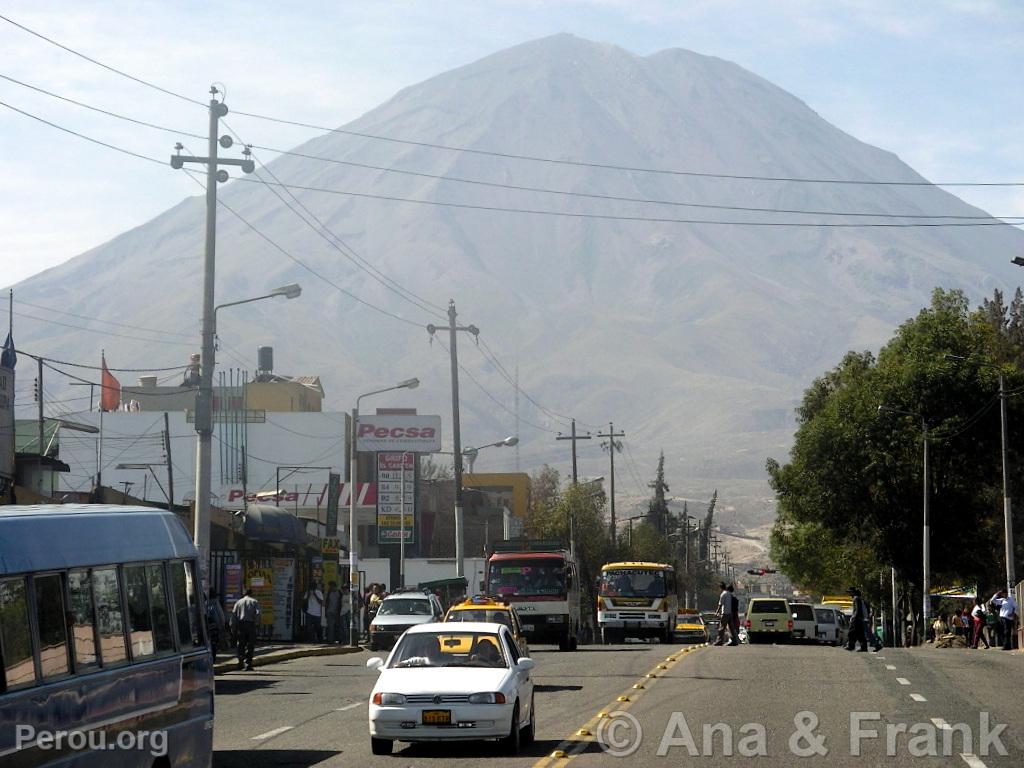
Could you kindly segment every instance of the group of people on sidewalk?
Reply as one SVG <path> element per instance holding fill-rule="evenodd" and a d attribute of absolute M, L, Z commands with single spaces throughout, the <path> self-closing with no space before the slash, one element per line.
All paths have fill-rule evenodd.
<path fill-rule="evenodd" d="M 1003 650 L 1012 650 L 1018 610 L 1016 600 L 1004 589 L 999 589 L 987 603 L 980 597 L 976 597 L 972 608 L 958 608 L 951 614 L 941 614 L 933 621 L 932 628 L 937 644 L 943 638 L 960 637 L 966 648 L 977 649 L 981 644 L 986 648 L 999 647 Z"/>
<path fill-rule="evenodd" d="M 303 597 L 303 608 L 305 620 L 305 636 L 311 642 L 347 643 L 353 614 L 353 604 L 351 591 L 347 584 L 339 588 L 335 581 L 329 581 L 326 594 L 321 590 L 317 582 L 313 581 Z"/>

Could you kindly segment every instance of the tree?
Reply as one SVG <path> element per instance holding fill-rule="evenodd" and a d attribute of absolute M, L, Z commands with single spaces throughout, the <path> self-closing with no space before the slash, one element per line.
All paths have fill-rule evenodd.
<path fill-rule="evenodd" d="M 666 492 L 670 490 L 665 480 L 664 467 L 664 452 L 662 451 L 659 457 L 655 480 L 647 485 L 654 490 L 654 494 L 648 505 L 647 522 L 659 533 L 663 535 L 668 532 L 669 509 L 666 499 Z"/>
<path fill-rule="evenodd" d="M 929 426 L 932 572 L 932 583 L 998 583 L 1001 564 L 1000 434 L 996 404 L 996 372 L 989 367 L 945 359 L 947 354 L 997 364 L 1010 325 L 998 322 L 1000 295 L 972 314 L 963 292 L 936 290 L 930 306 L 901 326 L 875 359 L 870 353 L 848 353 L 838 365 L 810 385 L 797 412 L 798 427 L 788 464 L 768 460 L 766 468 L 779 505 L 771 540 L 772 557 L 798 587 L 828 591 L 850 583 L 877 590 L 878 572 L 893 565 L 908 580 L 920 586 L 921 560 L 922 422 Z M 1004 369 L 1010 389 L 1024 384 L 1020 371 Z M 878 411 L 881 404 L 915 415 Z M 1021 407 L 1015 404 L 1011 423 L 1019 423 Z M 1012 460 L 1019 479 L 1021 463 L 1016 452 Z"/>
<path fill-rule="evenodd" d="M 674 558 L 673 547 L 666 537 L 652 524 L 647 520 L 641 520 L 638 525 L 633 526 L 626 548 L 628 560 L 664 563 L 673 563 Z"/>

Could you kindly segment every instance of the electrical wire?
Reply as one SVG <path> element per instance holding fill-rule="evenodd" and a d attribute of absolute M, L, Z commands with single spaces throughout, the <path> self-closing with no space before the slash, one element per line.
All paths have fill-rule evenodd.
<path fill-rule="evenodd" d="M 837 211 L 779 208 L 718 204 L 605 194 L 496 182 L 442 174 L 437 174 L 346 160 L 256 144 L 245 144 L 251 149 L 259 149 L 282 155 L 351 167 L 447 182 L 526 192 L 608 201 L 732 211 L 851 217 L 917 219 L 983 220 L 1024 218 L 1020 216 L 902 213 L 888 213 L 857 211 Z M 45 95 L 103 115 L 155 130 L 202 140 L 208 138 L 201 135 L 149 122 L 88 104 L 0 73 L 0 78 Z M 293 199 L 324 229 L 330 232 L 329 228 L 292 195 Z M 241 142 L 245 143 L 235 131 L 223 121 L 224 126 Z M 264 163 L 259 164 L 280 184 L 280 179 L 274 175 Z M 335 233 L 331 232 L 347 249 L 352 250 Z M 353 250 L 352 253 L 359 261 L 363 261 Z M 437 309 L 443 311 L 441 306 L 430 304 Z M 351 261 L 351 256 L 342 252 Z"/>
<path fill-rule="evenodd" d="M 91 321 L 144 332 L 183 337 L 184 338 L 192 338 L 192 335 L 181 332 L 177 332 L 141 326 L 93 317 L 58 309 L 48 306 L 25 301 L 19 298 L 16 303 L 22 305 L 45 311 Z M 3 301 L 9 304 L 9 299 L 4 296 Z"/>
<path fill-rule="evenodd" d="M 678 224 L 727 226 L 819 228 L 947 228 L 956 227 L 1015 226 L 1016 222 L 997 219 L 962 222 L 963 221 L 945 222 L 926 221 L 920 222 L 838 222 L 744 221 L 721 219 L 685 219 L 681 218 L 560 211 L 537 208 L 524 208 L 419 199 L 392 195 L 385 195 L 296 184 L 284 184 L 251 177 L 240 177 L 235 181 L 253 184 L 278 185 L 289 189 L 374 200 L 489 212 L 498 212 L 591 220 L 600 220 Z"/>
<path fill-rule="evenodd" d="M 104 330 L 85 327 L 63 322 L 50 318 L 40 317 L 15 310 L 12 314 L 22 318 L 73 329 L 79 331 L 103 335 L 110 337 L 124 338 L 142 341 L 154 344 L 167 344 L 181 346 L 193 346 L 195 345 L 184 341 L 175 341 L 167 339 L 156 339 Z"/>
<path fill-rule="evenodd" d="M 774 182 L 889 186 L 994 187 L 1022 187 L 1024 182 L 968 182 L 963 181 L 945 182 L 795 177 L 716 173 L 653 168 L 581 161 L 503 152 L 391 137 L 286 119 L 252 112 L 234 111 L 235 115 L 271 122 L 373 140 L 460 153 L 573 167 L 581 167 L 630 172 L 706 178 Z M 120 76 L 170 96 L 204 108 L 207 104 L 128 73 L 78 51 L 0 14 L 0 19 L 60 49 Z"/>
<path fill-rule="evenodd" d="M 70 367 L 93 370 L 103 370 L 103 366 L 92 365 L 73 362 L 37 355 L 22 349 L 18 349 L 17 352 L 35 360 L 42 360 L 47 363 L 52 363 Z M 175 372 L 183 370 L 189 366 L 180 364 L 179 366 L 144 368 L 121 368 L 109 367 L 105 368 L 110 372 L 119 372 L 132 373 L 141 372 L 146 373 L 169 372 Z"/>

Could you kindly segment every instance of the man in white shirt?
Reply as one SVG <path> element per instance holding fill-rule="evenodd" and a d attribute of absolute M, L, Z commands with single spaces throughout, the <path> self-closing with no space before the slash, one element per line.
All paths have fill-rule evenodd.
<path fill-rule="evenodd" d="M 720 595 L 717 611 L 720 621 L 718 634 L 714 646 L 723 646 L 727 631 L 731 637 L 729 645 L 734 645 L 738 644 L 738 638 L 734 633 L 732 621 L 733 607 L 733 602 L 731 593 L 727 590 L 727 585 L 723 582 L 721 586 L 722 591 Z"/>
<path fill-rule="evenodd" d="M 1002 648 L 1004 650 L 1012 650 L 1012 648 L 1017 610 L 1017 605 L 1015 600 L 1005 589 L 1001 589 L 991 600 L 992 605 L 999 608 L 999 619 L 1002 625 L 1004 642 Z"/>

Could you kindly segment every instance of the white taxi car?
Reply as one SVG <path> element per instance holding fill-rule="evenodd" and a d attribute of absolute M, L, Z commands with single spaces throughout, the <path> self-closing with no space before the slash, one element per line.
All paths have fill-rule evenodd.
<path fill-rule="evenodd" d="M 533 741 L 535 729 L 534 686 L 530 672 L 535 665 L 532 659 L 522 656 L 507 626 L 495 623 L 464 622 L 424 624 L 410 628 L 400 639 L 385 662 L 378 657 L 369 659 L 365 665 L 380 672 L 371 694 L 369 708 L 369 727 L 372 754 L 390 754 L 395 740 L 405 742 L 501 739 L 508 753 L 517 754 L 522 743 Z"/>

